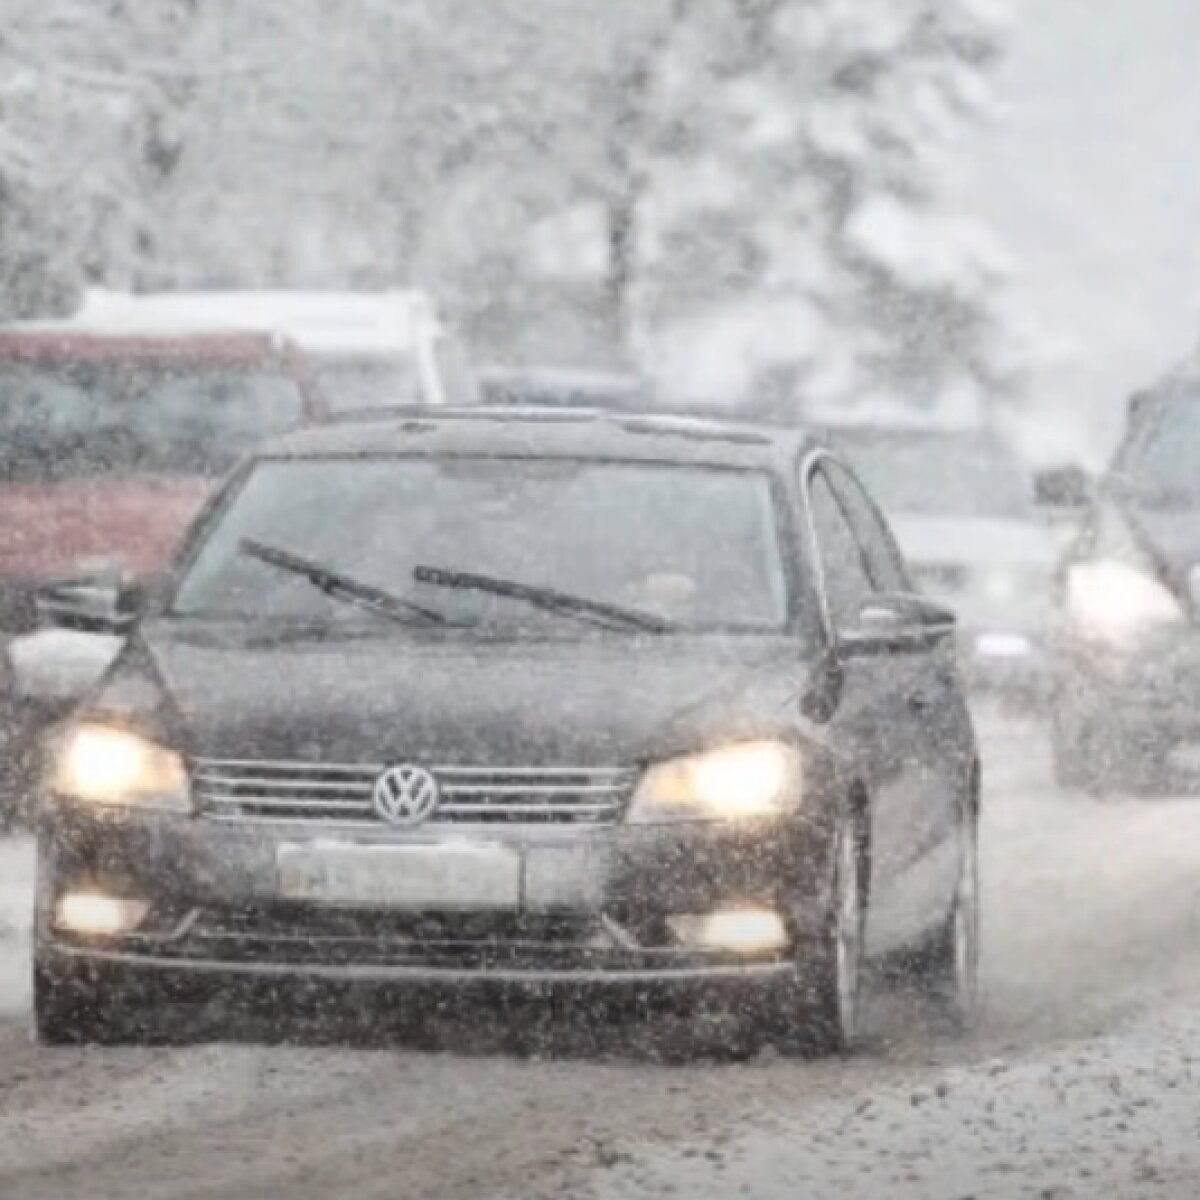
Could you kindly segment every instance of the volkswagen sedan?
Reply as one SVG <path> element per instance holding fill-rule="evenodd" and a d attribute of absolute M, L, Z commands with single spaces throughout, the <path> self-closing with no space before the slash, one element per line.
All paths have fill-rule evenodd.
<path fill-rule="evenodd" d="M 362 983 L 392 991 L 488 987 L 668 993 L 685 1006 L 724 1005 L 782 1044 L 815 1036 L 840 1049 L 855 1038 L 863 962 L 902 952 L 926 994 L 956 1021 L 968 1017 L 976 994 L 978 758 L 954 657 L 953 616 L 917 594 L 880 513 L 846 466 L 799 433 L 693 420 L 517 410 L 382 414 L 287 436 L 242 465 L 196 525 L 168 580 L 143 599 L 140 620 L 114 665 L 53 741 L 40 815 L 35 987 L 36 1029 L 49 1042 L 143 1033 L 160 995 L 249 981 Z"/>

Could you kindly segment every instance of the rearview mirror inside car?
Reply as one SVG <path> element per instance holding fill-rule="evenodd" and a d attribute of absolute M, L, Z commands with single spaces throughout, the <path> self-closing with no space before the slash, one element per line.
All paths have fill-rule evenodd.
<path fill-rule="evenodd" d="M 871 597 L 865 602 L 853 627 L 840 632 L 838 639 L 839 649 L 845 657 L 858 657 L 925 649 L 952 635 L 955 629 L 955 616 L 950 610 L 923 596 L 913 593 L 890 593 Z"/>

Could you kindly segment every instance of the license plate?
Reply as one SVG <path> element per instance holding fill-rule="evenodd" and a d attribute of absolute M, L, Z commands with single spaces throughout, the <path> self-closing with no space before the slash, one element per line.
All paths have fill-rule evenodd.
<path fill-rule="evenodd" d="M 277 852 L 277 889 L 283 898 L 339 907 L 377 908 L 413 911 L 515 910 L 520 905 L 522 861 L 519 851 L 505 846 L 445 845 L 397 846 L 359 846 L 315 843 L 282 845 Z"/>

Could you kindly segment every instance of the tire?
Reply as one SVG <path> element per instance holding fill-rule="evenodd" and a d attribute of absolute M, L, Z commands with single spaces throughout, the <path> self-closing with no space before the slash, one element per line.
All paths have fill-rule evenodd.
<path fill-rule="evenodd" d="M 939 1022 L 955 1033 L 966 1033 L 974 1023 L 979 1003 L 980 901 L 978 853 L 978 807 L 973 797 L 965 807 L 959 830 L 960 862 L 959 877 L 951 910 L 941 927 L 917 955 L 915 977 L 917 985 Z"/>
<path fill-rule="evenodd" d="M 783 1050 L 810 1050 L 830 1054 L 843 1054 L 853 1050 L 858 1030 L 867 895 L 865 842 L 857 820 L 846 817 L 837 830 L 832 857 L 832 884 L 825 930 L 817 940 L 800 944 L 794 977 L 774 990 L 767 1019 L 760 1024 L 761 1032 Z"/>

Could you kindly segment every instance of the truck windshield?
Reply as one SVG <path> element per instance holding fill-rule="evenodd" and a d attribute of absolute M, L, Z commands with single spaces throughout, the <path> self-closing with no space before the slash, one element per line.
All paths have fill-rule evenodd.
<path fill-rule="evenodd" d="M 304 400 L 296 382 L 259 365 L 157 361 L 121 362 L 59 360 L 34 363 L 0 362 L 0 477 L 16 481 L 133 473 L 181 473 L 219 477 L 261 439 L 300 425 L 304 415 Z"/>

